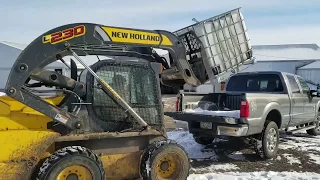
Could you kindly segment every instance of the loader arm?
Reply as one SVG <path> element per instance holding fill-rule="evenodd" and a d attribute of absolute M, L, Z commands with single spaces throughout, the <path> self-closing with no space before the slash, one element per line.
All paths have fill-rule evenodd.
<path fill-rule="evenodd" d="M 140 47 L 157 48 L 168 50 L 173 61 L 170 67 L 162 72 L 161 79 L 164 84 L 171 86 L 181 86 L 186 83 L 197 86 L 202 83 L 194 74 L 186 58 L 186 51 L 184 45 L 175 35 L 170 32 L 162 30 L 145 30 L 113 27 L 89 23 L 74 23 L 55 28 L 41 35 L 28 45 L 21 53 L 14 64 L 9 75 L 6 86 L 6 91 L 7 95 L 28 106 L 63 124 L 71 129 L 78 129 L 82 126 L 80 118 L 56 106 L 45 101 L 31 92 L 25 83 L 32 79 L 39 80 L 50 85 L 60 85 L 65 88 L 70 90 L 75 89 L 84 89 L 82 84 L 68 77 L 52 72 L 48 72 L 43 69 L 45 66 L 66 56 L 72 55 L 79 59 L 79 56 L 88 55 L 123 56 L 143 57 L 148 55 L 133 50 Z M 117 94 L 104 82 L 100 82 L 107 93 L 117 98 Z M 126 104 L 120 101 L 123 108 Z M 163 64 L 167 67 L 169 65 Z"/>

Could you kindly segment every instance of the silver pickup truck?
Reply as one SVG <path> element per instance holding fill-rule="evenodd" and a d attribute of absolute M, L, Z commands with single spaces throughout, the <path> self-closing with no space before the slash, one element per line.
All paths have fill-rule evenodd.
<path fill-rule="evenodd" d="M 250 141 L 261 158 L 268 159 L 272 158 L 277 154 L 279 141 L 279 131 L 283 131 L 291 133 L 300 130 L 306 130 L 309 135 L 319 135 L 320 131 L 318 118 L 320 98 L 316 91 L 310 90 L 304 79 L 296 75 L 283 72 L 269 71 L 262 72 L 248 72 L 238 73 L 230 77 L 225 87 L 225 93 L 217 93 L 201 94 L 186 92 L 180 92 L 177 101 L 177 112 L 165 114 L 177 120 L 187 121 L 190 132 L 198 143 L 203 144 L 211 144 L 215 137 L 226 136 L 233 138 L 241 137 Z M 204 112 L 194 111 L 198 108 Z M 215 111 L 214 115 L 209 113 Z"/>

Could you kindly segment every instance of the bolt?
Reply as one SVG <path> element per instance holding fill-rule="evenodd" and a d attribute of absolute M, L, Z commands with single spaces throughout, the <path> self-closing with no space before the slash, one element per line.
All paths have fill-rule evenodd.
<path fill-rule="evenodd" d="M 78 130 L 81 126 L 81 124 L 82 123 L 79 122 L 75 123 L 76 128 L 78 128 Z"/>
<path fill-rule="evenodd" d="M 14 90 L 13 88 L 9 90 L 9 93 L 12 94 L 15 92 L 15 88 Z"/>

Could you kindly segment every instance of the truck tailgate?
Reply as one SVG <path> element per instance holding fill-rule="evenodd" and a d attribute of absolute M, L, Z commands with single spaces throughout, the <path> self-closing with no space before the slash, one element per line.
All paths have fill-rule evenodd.
<path fill-rule="evenodd" d="M 231 111 L 240 110 L 240 105 L 242 100 L 245 99 L 245 94 L 237 94 L 215 93 L 205 94 L 189 93 L 183 92 L 179 98 L 178 108 L 177 112 L 165 112 L 165 115 L 169 116 L 177 120 L 190 121 L 211 121 L 223 123 L 224 122 L 231 124 L 235 124 L 239 118 L 226 116 L 222 115 L 213 115 L 206 113 L 203 114 L 199 113 L 193 113 L 187 112 L 194 109 L 200 107 L 205 110 L 211 110 L 209 109 L 205 109 L 206 104 L 210 104 L 216 106 L 220 110 L 227 111 Z"/>

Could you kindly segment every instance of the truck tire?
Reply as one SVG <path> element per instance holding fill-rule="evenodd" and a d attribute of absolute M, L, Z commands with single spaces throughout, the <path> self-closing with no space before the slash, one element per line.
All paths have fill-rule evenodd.
<path fill-rule="evenodd" d="M 193 136 L 196 143 L 197 142 L 199 144 L 203 145 L 207 145 L 212 144 L 212 143 L 215 138 L 211 137 L 205 137 L 197 136 Z"/>
<path fill-rule="evenodd" d="M 185 179 L 189 176 L 190 164 L 189 158 L 187 153 L 183 147 L 178 144 L 174 141 L 170 140 L 163 140 L 161 141 L 157 141 L 149 146 L 143 153 L 141 157 L 140 170 L 140 175 L 143 180 L 155 180 L 159 179 L 163 180 L 176 179 Z"/>
<path fill-rule="evenodd" d="M 101 180 L 105 180 L 105 174 L 102 162 L 100 160 L 97 155 L 90 150 L 84 147 L 78 146 L 69 146 L 58 150 L 44 161 L 38 172 L 36 179 L 39 180 L 64 179 L 88 179 Z"/>
<path fill-rule="evenodd" d="M 257 139 L 254 144 L 255 145 L 255 149 L 257 153 L 261 158 L 266 159 L 270 159 L 276 156 L 277 152 L 278 152 L 279 140 L 279 129 L 277 125 L 274 121 L 267 121 L 265 126 L 262 132 L 260 139 Z"/>
<path fill-rule="evenodd" d="M 316 136 L 320 135 L 320 125 L 319 118 L 320 112 L 318 112 L 318 117 L 316 123 L 316 127 L 312 129 L 307 130 L 307 133 L 310 135 Z"/>
<path fill-rule="evenodd" d="M 319 122 L 317 122 L 317 124 L 315 128 L 307 130 L 307 132 L 309 135 L 316 136 L 320 135 L 320 129 Z"/>

